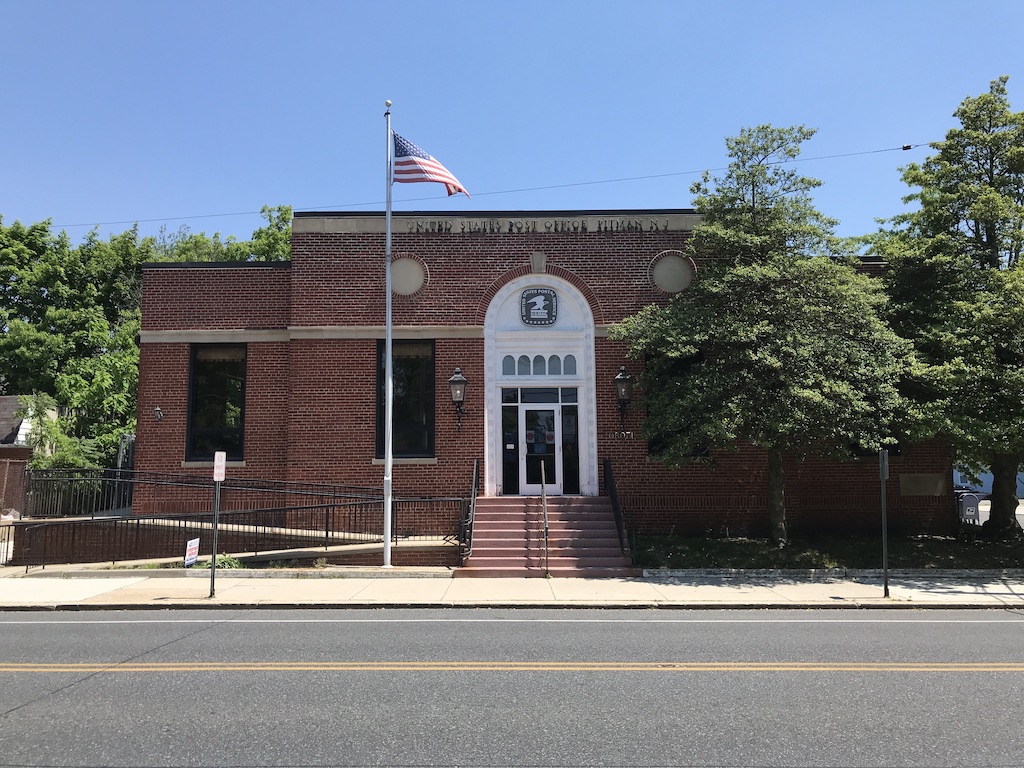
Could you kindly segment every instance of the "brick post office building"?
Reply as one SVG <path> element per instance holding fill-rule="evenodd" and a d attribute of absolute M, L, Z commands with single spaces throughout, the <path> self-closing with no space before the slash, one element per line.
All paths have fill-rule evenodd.
<path fill-rule="evenodd" d="M 622 365 L 635 377 L 641 364 L 627 359 L 624 344 L 608 339 L 608 327 L 651 303 L 663 304 L 694 280 L 694 266 L 681 252 L 698 216 L 687 210 L 395 213 L 393 220 L 393 310 L 395 382 L 394 493 L 404 496 L 467 495 L 475 459 L 481 460 L 481 494 L 488 497 L 537 495 L 543 466 L 549 495 L 598 496 L 605 493 L 603 462 L 610 459 L 628 526 L 647 531 L 762 533 L 767 531 L 765 456 L 750 447 L 720 454 L 714 470 L 699 464 L 674 471 L 651 461 L 641 434 L 643 415 L 633 402 L 622 421 L 614 381 Z M 144 271 L 136 469 L 144 471 L 207 473 L 215 449 L 227 451 L 231 476 L 381 487 L 383 470 L 383 352 L 385 333 L 385 216 L 381 213 L 298 213 L 293 221 L 292 260 L 285 263 L 151 264 Z M 794 531 L 818 527 L 877 530 L 881 494 L 876 460 L 835 463 L 812 459 L 787 465 L 787 516 Z M 949 453 L 939 445 L 909 447 L 893 458 L 886 494 L 894 528 L 940 531 L 954 522 Z M 469 382 L 462 417 L 452 408 L 448 381 L 458 367 Z"/>

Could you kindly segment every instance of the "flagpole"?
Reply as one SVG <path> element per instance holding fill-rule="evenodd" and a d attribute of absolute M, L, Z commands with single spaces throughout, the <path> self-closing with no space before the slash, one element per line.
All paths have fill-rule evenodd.
<path fill-rule="evenodd" d="M 385 462 L 383 482 L 384 504 L 383 533 L 383 561 L 382 568 L 391 568 L 391 539 L 393 506 L 392 489 L 393 454 L 393 363 L 391 262 L 392 258 L 392 227 L 393 141 L 390 123 L 390 113 L 391 101 L 387 99 L 385 112 L 387 135 L 386 232 L 385 274 L 386 300 L 385 387 Z"/>

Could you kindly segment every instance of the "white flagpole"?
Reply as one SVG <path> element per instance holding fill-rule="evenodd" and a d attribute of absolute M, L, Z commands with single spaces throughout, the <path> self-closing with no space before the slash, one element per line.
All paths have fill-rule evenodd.
<path fill-rule="evenodd" d="M 383 482 L 384 502 L 383 535 L 383 568 L 391 568 L 391 538 L 393 505 L 392 490 L 393 450 L 393 390 L 392 287 L 391 283 L 392 279 L 391 263 L 392 259 L 392 229 L 393 139 L 390 123 L 390 113 L 391 101 L 387 100 L 385 113 L 387 133 L 387 175 L 386 198 L 386 281 L 386 333 L 385 356 L 385 462 Z"/>

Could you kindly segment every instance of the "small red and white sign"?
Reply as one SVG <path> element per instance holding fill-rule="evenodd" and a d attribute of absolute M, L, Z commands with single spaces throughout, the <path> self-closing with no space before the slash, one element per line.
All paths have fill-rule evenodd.
<path fill-rule="evenodd" d="M 193 565 L 197 562 L 199 551 L 200 539 L 198 538 L 188 540 L 186 544 L 185 559 L 184 565 L 187 568 Z"/>
<path fill-rule="evenodd" d="M 214 455 L 214 473 L 213 478 L 215 482 L 221 482 L 225 480 L 226 454 L 224 451 L 217 451 Z"/>

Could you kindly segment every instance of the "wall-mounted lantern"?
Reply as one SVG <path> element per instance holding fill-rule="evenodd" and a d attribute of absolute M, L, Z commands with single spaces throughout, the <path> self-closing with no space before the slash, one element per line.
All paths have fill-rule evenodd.
<path fill-rule="evenodd" d="M 614 379 L 619 406 L 620 418 L 620 431 L 625 433 L 625 416 L 627 407 L 632 398 L 633 382 L 633 377 L 627 373 L 625 366 L 620 366 L 619 372 Z"/>
<path fill-rule="evenodd" d="M 164 416 L 162 409 L 159 405 L 153 408 L 153 415 L 156 421 L 161 421 Z"/>
<path fill-rule="evenodd" d="M 457 416 L 457 429 L 461 432 L 461 424 L 468 381 L 462 374 L 461 368 L 456 368 L 453 375 L 448 381 L 451 397 Z"/>

